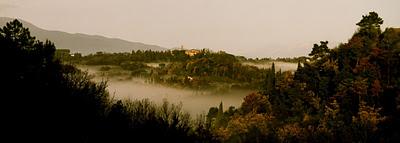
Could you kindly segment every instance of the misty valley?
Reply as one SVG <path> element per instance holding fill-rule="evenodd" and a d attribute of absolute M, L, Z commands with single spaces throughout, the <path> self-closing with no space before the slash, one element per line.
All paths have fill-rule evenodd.
<path fill-rule="evenodd" d="M 328 47 L 328 41 L 321 41 L 309 47 L 309 55 L 284 58 L 253 58 L 232 54 L 222 50 L 173 48 L 167 49 L 157 46 L 103 37 L 43 30 L 28 23 L 6 18 L 0 19 L 0 39 L 2 68 L 0 76 L 3 82 L 2 121 L 1 126 L 7 139 L 13 142 L 165 142 L 200 142 L 211 143 L 218 142 L 237 143 L 270 142 L 400 142 L 400 29 L 388 27 L 382 31 L 383 19 L 375 12 L 370 12 L 361 18 L 353 35 L 344 43 Z M 83 50 L 75 47 L 72 39 L 82 42 Z M 47 35 L 56 38 L 56 42 L 42 38 Z M 33 33 L 39 33 L 40 37 L 39 41 Z M 97 48 L 89 49 L 97 44 Z M 26 28 L 25 24 L 33 28 Z"/>
<path fill-rule="evenodd" d="M 235 58 L 231 55 L 223 52 L 215 53 L 205 50 L 182 50 L 176 50 L 163 52 L 153 51 L 134 51 L 131 53 L 111 54 L 103 53 L 98 53 L 84 57 L 74 57 L 66 50 L 60 50 L 56 51 L 56 55 L 64 62 L 77 64 L 79 69 L 85 71 L 94 76 L 94 80 L 98 82 L 106 79 L 108 86 L 108 91 L 117 99 L 123 100 L 126 99 L 148 99 L 153 102 L 160 104 L 165 100 L 177 105 L 182 104 L 183 111 L 187 111 L 194 116 L 207 113 L 209 108 L 223 104 L 224 109 L 235 108 L 239 107 L 245 96 L 258 90 L 262 81 L 256 81 L 262 79 L 267 69 L 271 68 L 273 63 L 280 72 L 291 72 L 295 71 L 298 65 L 295 60 L 291 62 L 275 61 L 268 59 L 257 60 L 241 58 Z M 249 78 L 248 82 L 239 76 Z M 195 52 L 189 56 L 189 52 Z M 256 72 L 260 74 L 252 74 Z"/>
<path fill-rule="evenodd" d="M 182 108 L 194 116 L 207 113 L 209 108 L 217 106 L 222 102 L 225 110 L 232 106 L 236 108 L 240 106 L 245 96 L 253 92 L 256 92 L 256 89 L 245 89 L 241 88 L 237 89 L 225 87 L 226 89 L 221 88 L 215 89 L 201 90 L 197 89 L 179 88 L 155 83 L 151 83 L 150 79 L 143 77 L 136 77 L 131 75 L 129 71 L 115 67 L 103 65 L 104 66 L 92 66 L 82 65 L 77 67 L 82 70 L 85 71 L 94 76 L 93 81 L 100 82 L 106 80 L 108 85 L 107 89 L 114 98 L 122 100 L 129 99 L 135 99 L 139 100 L 146 99 L 161 104 L 165 100 L 177 105 L 182 104 Z M 285 63 L 281 62 L 277 67 L 281 65 L 286 70 L 294 71 L 297 67 L 297 64 L 293 63 Z M 266 67 L 272 64 L 258 64 L 256 65 Z M 150 64 L 156 67 L 160 64 L 157 63 L 152 63 Z M 111 68 L 104 72 L 105 67 Z"/>

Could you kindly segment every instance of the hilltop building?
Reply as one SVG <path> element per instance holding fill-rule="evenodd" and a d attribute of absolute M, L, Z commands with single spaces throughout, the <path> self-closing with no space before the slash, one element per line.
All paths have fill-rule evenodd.
<path fill-rule="evenodd" d="M 201 52 L 201 51 L 196 49 L 192 49 L 190 50 L 186 50 L 185 53 L 186 55 L 193 56 Z"/>

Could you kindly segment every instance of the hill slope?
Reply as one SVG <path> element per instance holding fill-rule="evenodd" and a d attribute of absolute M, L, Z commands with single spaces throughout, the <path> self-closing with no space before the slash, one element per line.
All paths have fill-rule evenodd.
<path fill-rule="evenodd" d="M 58 31 L 51 31 L 40 28 L 28 22 L 18 19 L 23 23 L 24 27 L 28 27 L 32 35 L 36 37 L 39 40 L 43 41 L 47 39 L 55 43 L 56 47 L 60 49 L 70 49 L 72 53 L 78 52 L 84 54 L 94 53 L 99 51 L 108 52 L 130 52 L 133 50 L 165 50 L 167 49 L 156 45 L 150 45 L 142 43 L 136 42 L 132 42 L 120 39 L 103 37 L 103 36 L 92 35 L 82 34 L 78 33 L 74 34 Z M 0 17 L 0 26 L 4 26 L 8 22 L 13 20 L 12 18 Z"/>

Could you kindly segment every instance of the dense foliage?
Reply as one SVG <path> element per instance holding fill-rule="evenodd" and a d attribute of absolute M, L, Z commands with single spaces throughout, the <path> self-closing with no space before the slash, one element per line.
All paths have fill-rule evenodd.
<path fill-rule="evenodd" d="M 264 88 L 260 92 L 249 95 L 245 98 L 241 108 L 228 113 L 212 114 L 215 108 L 210 109 L 209 116 L 214 134 L 220 141 L 227 142 L 395 142 L 400 140 L 400 109 L 400 29 L 388 28 L 381 33 L 380 25 L 384 22 L 375 12 L 371 12 L 358 23 L 359 28 L 347 43 L 341 44 L 337 47 L 332 49 L 328 48 L 326 40 L 314 45 L 307 61 L 299 64 L 297 71 L 293 74 L 289 72 L 283 73 L 276 73 L 272 67 L 265 80 Z"/>

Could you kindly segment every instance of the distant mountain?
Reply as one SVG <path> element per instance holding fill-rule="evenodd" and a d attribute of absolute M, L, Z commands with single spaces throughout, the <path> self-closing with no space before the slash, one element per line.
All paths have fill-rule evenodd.
<path fill-rule="evenodd" d="M 31 35 L 35 36 L 39 40 L 43 41 L 47 39 L 55 43 L 57 49 L 70 49 L 72 53 L 78 52 L 84 54 L 94 53 L 99 51 L 106 52 L 130 52 L 133 50 L 151 50 L 160 51 L 168 49 L 155 45 L 150 45 L 142 43 L 136 42 L 132 42 L 120 39 L 103 37 L 104 36 L 91 35 L 76 33 L 78 34 L 74 34 L 58 31 L 51 31 L 42 29 L 28 22 L 19 19 L 19 21 L 23 23 L 24 27 L 30 28 Z M 12 18 L 0 17 L 0 26 L 2 27 L 8 22 L 13 20 Z"/>

